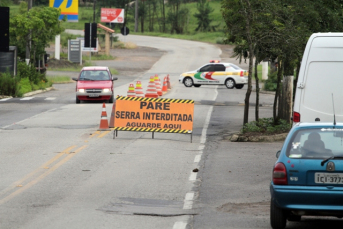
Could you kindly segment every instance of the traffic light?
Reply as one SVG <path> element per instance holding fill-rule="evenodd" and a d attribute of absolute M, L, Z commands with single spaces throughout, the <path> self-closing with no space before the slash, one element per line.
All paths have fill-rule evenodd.
<path fill-rule="evenodd" d="M 84 47 L 87 47 L 96 48 L 97 32 L 97 23 L 85 23 L 85 36 L 84 41 L 85 39 L 85 43 Z"/>
<path fill-rule="evenodd" d="M 9 50 L 9 7 L 0 7 L 0 22 L 1 20 L 0 27 L 0 51 L 4 52 L 8 52 Z"/>

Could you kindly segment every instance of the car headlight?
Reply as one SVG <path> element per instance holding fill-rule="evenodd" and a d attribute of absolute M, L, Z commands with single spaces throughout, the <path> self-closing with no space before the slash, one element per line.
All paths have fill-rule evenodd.
<path fill-rule="evenodd" d="M 81 93 L 84 93 L 85 91 L 85 89 L 79 89 L 77 90 Z"/>
<path fill-rule="evenodd" d="M 103 89 L 103 92 L 108 93 L 106 92 L 110 92 L 110 89 Z"/>

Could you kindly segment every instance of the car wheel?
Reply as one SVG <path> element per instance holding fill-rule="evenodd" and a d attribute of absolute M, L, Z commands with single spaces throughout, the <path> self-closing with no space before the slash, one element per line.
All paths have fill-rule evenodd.
<path fill-rule="evenodd" d="M 109 103 L 113 103 L 114 99 L 114 95 L 112 94 L 111 98 L 109 99 Z"/>
<path fill-rule="evenodd" d="M 271 201 L 270 208 L 270 223 L 272 228 L 275 229 L 282 229 L 286 227 L 286 222 L 287 216 L 286 218 L 286 213 L 283 209 L 276 207 L 273 201 Z"/>
<path fill-rule="evenodd" d="M 227 79 L 225 82 L 225 86 L 229 89 L 233 89 L 235 86 L 235 81 L 234 80 L 230 78 L 231 79 Z"/>
<path fill-rule="evenodd" d="M 80 104 L 81 101 L 79 100 L 77 96 L 76 97 L 76 104 Z"/>
<path fill-rule="evenodd" d="M 236 86 L 236 89 L 242 89 L 244 86 L 244 84 L 236 84 L 235 88 Z"/>
<path fill-rule="evenodd" d="M 186 87 L 192 87 L 193 85 L 193 81 L 190 77 L 186 77 L 183 82 Z"/>
<path fill-rule="evenodd" d="M 194 87 L 200 87 L 202 85 L 198 84 L 194 84 Z"/>

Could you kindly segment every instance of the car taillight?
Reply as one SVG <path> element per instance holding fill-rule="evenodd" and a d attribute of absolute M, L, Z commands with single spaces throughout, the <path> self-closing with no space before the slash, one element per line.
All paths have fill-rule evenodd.
<path fill-rule="evenodd" d="M 286 185 L 288 184 L 287 177 L 287 173 L 285 165 L 282 163 L 278 163 L 274 166 L 273 173 L 273 183 L 276 185 Z"/>
<path fill-rule="evenodd" d="M 240 73 L 240 77 L 243 77 L 244 76 L 244 72 L 242 70 Z"/>
<path fill-rule="evenodd" d="M 293 112 L 293 122 L 300 122 L 300 113 L 296 112 Z"/>

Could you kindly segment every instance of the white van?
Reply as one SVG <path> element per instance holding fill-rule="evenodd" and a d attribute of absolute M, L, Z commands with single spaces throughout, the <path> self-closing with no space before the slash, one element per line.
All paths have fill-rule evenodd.
<path fill-rule="evenodd" d="M 300 122 L 313 122 L 317 121 L 324 122 L 333 122 L 334 120 L 333 114 L 335 109 L 336 122 L 343 122 L 343 33 L 316 33 L 311 35 L 307 43 L 302 60 L 296 89 L 293 111 L 293 124 Z"/>

